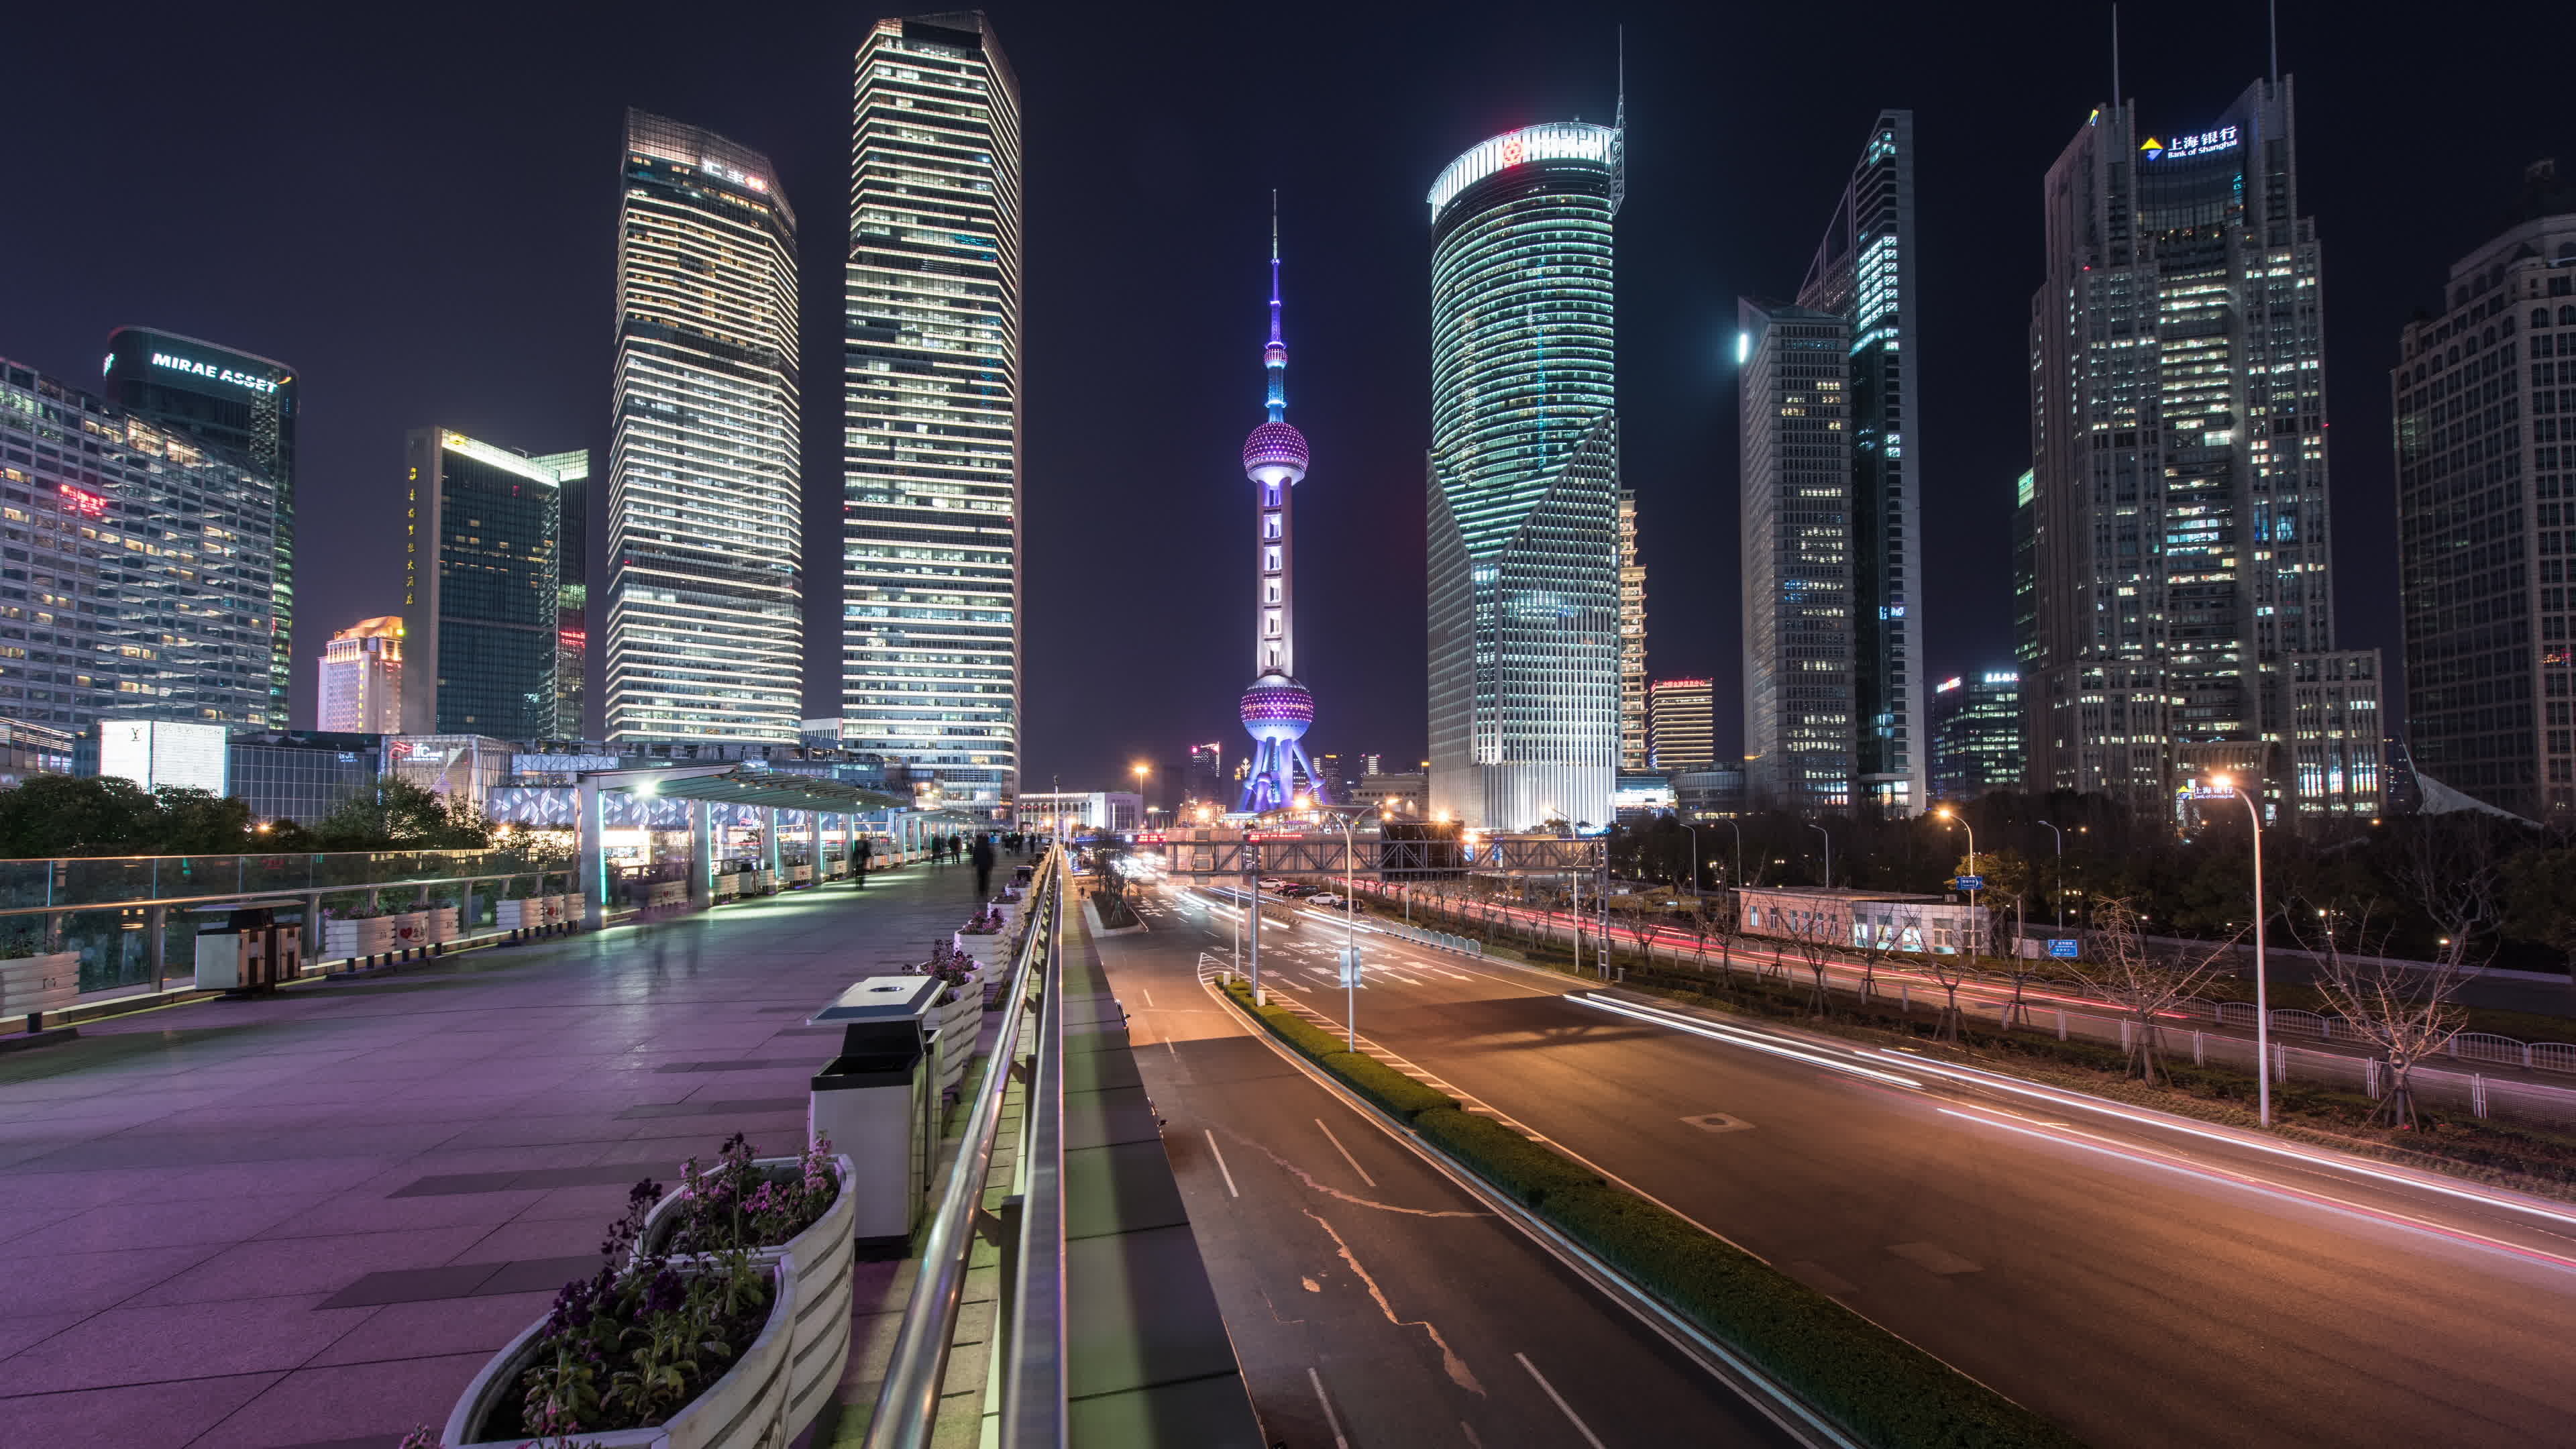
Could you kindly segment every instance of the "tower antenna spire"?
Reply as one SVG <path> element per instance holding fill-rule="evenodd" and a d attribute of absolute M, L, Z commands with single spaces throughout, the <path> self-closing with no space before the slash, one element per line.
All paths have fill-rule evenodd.
<path fill-rule="evenodd" d="M 2273 88 L 2277 91 L 2280 77 L 2277 14 L 2277 0 L 2270 0 L 2267 4 L 2267 17 L 2269 33 L 2270 78 Z"/>
<path fill-rule="evenodd" d="M 2119 110 L 2121 102 L 2121 88 L 2118 7 L 2116 1 L 2110 6 L 2111 22 L 2112 97 L 2115 116 Z"/>

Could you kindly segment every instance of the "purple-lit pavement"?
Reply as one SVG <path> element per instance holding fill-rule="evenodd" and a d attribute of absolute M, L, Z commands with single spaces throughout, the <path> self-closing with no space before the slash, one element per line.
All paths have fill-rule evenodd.
<path fill-rule="evenodd" d="M 857 891 L 840 884 L 639 928 L 464 955 L 369 980 L 299 986 L 264 1000 L 217 1000 L 82 1026 L 77 1042 L 0 1058 L 0 1442 L 35 1446 L 390 1447 L 414 1423 L 438 1424 L 485 1357 L 543 1312 L 560 1283 L 593 1270 L 600 1235 L 638 1178 L 673 1179 L 680 1162 L 741 1129 L 763 1150 L 790 1151 L 802 1140 L 807 1077 L 832 1053 L 828 1035 L 800 1023 L 852 979 L 921 958 L 970 910 L 972 871 L 918 865 Z"/>

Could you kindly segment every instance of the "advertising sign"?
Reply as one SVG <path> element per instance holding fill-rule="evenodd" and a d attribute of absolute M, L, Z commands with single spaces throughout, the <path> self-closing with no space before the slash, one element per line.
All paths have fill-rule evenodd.
<path fill-rule="evenodd" d="M 100 721 L 100 774 L 127 779 L 148 790 L 168 786 L 202 789 L 219 796 L 228 793 L 227 728 L 221 724 L 163 721 Z"/>

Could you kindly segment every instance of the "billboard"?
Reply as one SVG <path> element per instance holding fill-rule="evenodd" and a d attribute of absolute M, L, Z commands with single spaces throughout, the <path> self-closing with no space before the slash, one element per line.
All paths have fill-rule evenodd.
<path fill-rule="evenodd" d="M 125 778 L 148 790 L 169 786 L 203 789 L 220 797 L 228 792 L 227 749 L 229 730 L 222 724 L 166 721 L 100 721 L 99 774 Z"/>

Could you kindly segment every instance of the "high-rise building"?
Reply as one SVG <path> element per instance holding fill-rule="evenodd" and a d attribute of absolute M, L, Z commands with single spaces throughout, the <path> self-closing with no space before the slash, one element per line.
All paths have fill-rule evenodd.
<path fill-rule="evenodd" d="M 262 722 L 276 729 L 286 727 L 293 663 L 292 641 L 297 378 L 287 364 L 173 333 L 128 326 L 111 331 L 104 371 L 110 402 L 126 415 L 188 438 L 217 459 L 261 475 L 274 490 L 270 556 L 266 565 L 270 617 L 268 680 L 270 700 Z"/>
<path fill-rule="evenodd" d="M 1021 683 L 1019 450 L 1022 235 L 1020 108 L 1015 77 L 984 15 L 960 12 L 876 22 L 857 50 L 844 348 L 842 710 L 850 747 L 880 754 L 952 804 L 1001 816 L 1018 788 Z"/>
<path fill-rule="evenodd" d="M 1849 503 L 1855 801 L 1895 816 L 1922 810 L 1928 786 L 1923 704 L 1920 438 L 1917 382 L 1921 374 L 1915 234 L 1914 138 L 1910 110 L 1888 110 L 1879 114 L 1797 298 L 1800 306 L 1840 314 L 1849 327 L 1845 395 L 1851 465 Z"/>
<path fill-rule="evenodd" d="M 596 738 L 589 721 L 587 570 L 589 452 L 587 448 L 533 457 L 531 461 L 554 474 L 558 489 L 558 545 L 559 581 L 556 658 L 556 733 L 572 739 Z"/>
<path fill-rule="evenodd" d="M 319 669 L 319 687 L 316 714 L 317 728 L 326 732 L 389 734 L 403 731 L 401 708 L 404 625 L 399 615 L 368 619 L 334 634 L 325 647 Z"/>
<path fill-rule="evenodd" d="M 2292 683 L 2308 671 L 2339 676 L 2343 710 L 2373 714 L 2379 673 L 2374 651 L 2336 651 L 2332 612 L 2319 255 L 2313 221 L 2299 213 L 2291 82 L 2258 80 L 2204 130 L 2143 130 L 2128 100 L 2094 112 L 2049 171 L 2044 192 L 2047 279 L 2031 303 L 2033 474 L 2028 575 L 2034 617 L 2023 670 L 2027 788 L 2116 794 L 2142 812 L 2170 810 L 2172 789 L 2218 772 L 2264 781 L 2268 810 L 2347 814 L 2376 805 L 2352 793 L 2353 772 L 2318 773 L 2313 797 L 2287 746 L 2297 729 Z"/>
<path fill-rule="evenodd" d="M 2488 804 L 2536 819 L 2563 822 L 2576 816 L 2576 637 L 2571 636 L 2570 594 L 2576 594 L 2576 408 L 2576 188 L 2542 162 L 2530 169 L 2513 224 L 2452 266 L 2440 308 L 2403 329 L 2400 362 L 2392 373 L 2409 740 L 2415 771 Z"/>
<path fill-rule="evenodd" d="M 1255 485 L 1255 678 L 1240 697 L 1238 715 L 1255 744 L 1253 763 L 1238 809 L 1259 813 L 1303 803 L 1326 804 L 1337 791 L 1326 789 L 1300 743 L 1316 715 L 1312 693 L 1295 675 L 1293 490 L 1308 472 L 1309 446 L 1301 432 L 1285 420 L 1284 380 L 1287 354 L 1282 338 L 1278 230 L 1274 201 L 1268 341 L 1264 350 L 1267 419 L 1248 434 L 1242 454 L 1244 473 Z"/>
<path fill-rule="evenodd" d="M 1637 510 L 1634 489 L 1622 489 L 1619 503 L 1620 697 L 1620 769 L 1623 773 L 1648 770 L 1650 757 L 1649 688 L 1646 657 L 1645 573 L 1638 547 Z"/>
<path fill-rule="evenodd" d="M 1230 809 L 1233 802 L 1225 782 L 1223 748 L 1220 742 L 1191 745 L 1188 752 L 1184 798 L 1185 803 L 1214 805 L 1221 809 Z"/>
<path fill-rule="evenodd" d="M 802 711 L 801 520 L 795 220 L 766 157 L 704 129 L 630 109 L 623 159 L 617 274 L 616 357 L 608 500 L 605 716 L 610 740 L 681 739 L 794 743 Z"/>
<path fill-rule="evenodd" d="M 1851 346 L 1850 324 L 1839 312 L 1745 301 L 1739 303 L 1740 501 L 1742 563 L 1745 787 L 1755 806 L 1809 813 L 1851 807 L 1856 767 L 1852 481 L 1853 434 L 1846 358 Z"/>
<path fill-rule="evenodd" d="M 1936 685 L 1932 698 L 1932 800 L 1963 802 L 1991 790 L 2019 789 L 2023 773 L 2022 722 L 2018 672 L 2010 670 L 1986 670 L 1975 677 L 1955 676 Z"/>
<path fill-rule="evenodd" d="M 1651 687 L 1651 769 L 1660 774 L 1709 770 L 1716 764 L 1713 716 L 1713 680 L 1685 678 L 1654 681 Z"/>
<path fill-rule="evenodd" d="M 71 734 L 107 716 L 269 727 L 281 707 L 272 676 L 276 601 L 272 531 L 279 515 L 271 476 L 222 460 L 193 437 L 155 425 L 27 367 L 0 361 L 0 532 L 10 559 L 0 574 L 0 715 Z"/>
<path fill-rule="evenodd" d="M 414 428 L 406 437 L 405 670 L 401 692 L 402 734 L 475 734 L 526 741 L 558 735 L 556 704 L 560 526 L 559 475 L 536 459 L 443 428 Z"/>
<path fill-rule="evenodd" d="M 1521 830 L 1551 820 L 1609 824 L 1621 738 L 1620 477 L 1614 346 L 1613 221 L 1625 188 L 1622 127 L 1546 122 L 1495 136 L 1466 151 L 1440 173 L 1427 196 L 1432 237 L 1433 442 L 1427 465 L 1429 725 L 1432 810 L 1472 827 Z"/>

